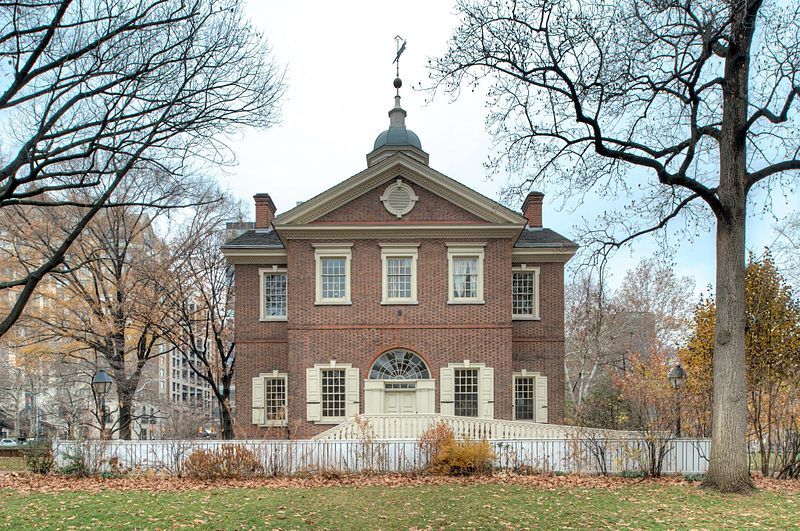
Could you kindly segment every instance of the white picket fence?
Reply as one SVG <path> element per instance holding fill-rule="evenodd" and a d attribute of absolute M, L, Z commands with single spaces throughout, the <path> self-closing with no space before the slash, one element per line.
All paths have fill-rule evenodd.
<path fill-rule="evenodd" d="M 225 445 L 241 445 L 249 449 L 262 463 L 265 475 L 276 476 L 327 471 L 348 472 L 414 472 L 422 470 L 428 462 L 428 449 L 416 440 L 250 440 L 228 441 L 184 440 L 143 441 L 54 441 L 53 448 L 57 466 L 68 467 L 79 455 L 90 470 L 101 472 L 118 470 L 147 469 L 178 475 L 182 474 L 185 460 L 194 452 L 200 450 L 218 450 Z M 549 472 L 594 474 L 604 472 L 611 474 L 640 471 L 647 468 L 647 452 L 641 439 L 612 439 L 594 442 L 580 439 L 489 440 L 495 454 L 497 468 L 526 473 Z M 662 471 L 666 474 L 702 474 L 707 470 L 709 439 L 681 439 L 669 441 Z"/>

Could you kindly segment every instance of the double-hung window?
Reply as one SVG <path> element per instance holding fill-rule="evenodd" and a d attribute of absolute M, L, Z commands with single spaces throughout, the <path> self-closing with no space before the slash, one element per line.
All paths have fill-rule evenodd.
<path fill-rule="evenodd" d="M 514 379 L 514 406 L 515 420 L 535 420 L 535 378 L 532 376 L 516 376 Z"/>
<path fill-rule="evenodd" d="M 332 245 L 324 244 L 315 244 L 316 274 L 316 304 L 320 305 L 329 304 L 351 304 L 350 291 L 351 277 L 350 272 L 351 254 L 351 245 L 339 244 Z"/>
<path fill-rule="evenodd" d="M 513 269 L 512 278 L 512 318 L 522 320 L 526 319 L 533 320 L 539 319 L 539 268 L 528 268 L 522 267 Z"/>
<path fill-rule="evenodd" d="M 345 368 L 344 368 L 321 369 L 321 384 L 322 419 L 341 418 L 346 416 Z"/>
<path fill-rule="evenodd" d="M 259 426 L 287 426 L 287 373 L 281 373 L 276 370 L 269 373 L 262 373 L 252 379 L 252 423 Z"/>
<path fill-rule="evenodd" d="M 261 320 L 286 320 L 287 316 L 288 299 L 287 282 L 287 274 L 285 270 L 274 268 L 260 270 L 261 280 L 261 305 L 260 316 Z"/>
<path fill-rule="evenodd" d="M 268 423 L 282 424 L 286 422 L 287 418 L 286 411 L 287 399 L 286 378 L 282 376 L 277 377 L 268 377 L 264 379 L 264 387 L 265 421 Z"/>
<path fill-rule="evenodd" d="M 483 295 L 483 284 L 484 244 L 447 243 L 448 249 L 448 262 L 449 268 L 448 289 L 449 293 L 448 300 L 449 304 L 479 304 L 484 302 Z"/>
<path fill-rule="evenodd" d="M 333 360 L 328 364 L 317 364 L 306 369 L 306 391 L 307 421 L 330 424 L 341 422 L 359 413 L 359 397 L 360 387 L 359 370 L 348 364 L 340 364 Z"/>
<path fill-rule="evenodd" d="M 381 244 L 382 272 L 382 304 L 417 304 L 417 288 L 416 283 L 418 246 L 406 244 L 399 245 L 387 244 Z"/>
<path fill-rule="evenodd" d="M 548 422 L 548 378 L 539 372 L 531 372 L 524 369 L 513 374 L 513 408 L 515 420 L 524 420 L 544 423 Z"/>
<path fill-rule="evenodd" d="M 454 371 L 454 413 L 457 416 L 474 417 L 479 417 L 478 403 L 479 405 L 479 395 L 478 391 L 479 383 L 479 372 L 477 368 L 456 368 Z"/>

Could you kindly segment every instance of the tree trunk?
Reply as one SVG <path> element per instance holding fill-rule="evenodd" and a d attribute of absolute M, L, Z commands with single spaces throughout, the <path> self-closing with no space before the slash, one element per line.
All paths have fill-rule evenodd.
<path fill-rule="evenodd" d="M 234 432 L 233 419 L 228 398 L 227 397 L 219 401 L 220 411 L 220 434 L 222 439 L 226 440 L 230 440 L 234 438 Z"/>
<path fill-rule="evenodd" d="M 724 492 L 745 492 L 754 488 L 750 477 L 746 437 L 748 424 L 745 349 L 746 310 L 745 305 L 745 237 L 747 182 L 746 131 L 748 110 L 750 47 L 753 33 L 755 12 L 748 5 L 732 12 L 731 36 L 725 59 L 722 114 L 719 143 L 720 176 L 717 194 L 721 207 L 715 212 L 717 222 L 716 245 L 716 284 L 717 296 L 714 351 L 713 356 L 712 431 L 710 462 L 705 484 Z"/>
<path fill-rule="evenodd" d="M 132 411 L 133 393 L 128 385 L 118 380 L 117 385 L 118 409 L 119 422 L 118 437 L 123 440 L 131 440 L 132 436 Z"/>
<path fill-rule="evenodd" d="M 705 484 L 726 492 L 740 492 L 752 489 L 746 443 L 747 417 L 745 366 L 745 282 L 744 197 L 742 199 L 741 212 L 729 224 L 719 219 L 717 233 L 717 305 L 713 362 L 712 433 L 710 463 Z"/>

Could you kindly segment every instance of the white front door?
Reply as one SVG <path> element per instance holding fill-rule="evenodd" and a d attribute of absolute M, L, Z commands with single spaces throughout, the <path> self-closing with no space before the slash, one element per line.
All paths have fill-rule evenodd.
<path fill-rule="evenodd" d="M 416 394 L 414 390 L 404 390 L 400 391 L 394 390 L 386 390 L 384 396 L 384 413 L 389 414 L 413 414 L 417 413 L 416 402 Z"/>

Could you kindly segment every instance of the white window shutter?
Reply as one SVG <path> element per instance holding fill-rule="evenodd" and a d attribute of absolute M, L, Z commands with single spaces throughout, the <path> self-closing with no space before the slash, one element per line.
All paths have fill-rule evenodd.
<path fill-rule="evenodd" d="M 443 415 L 454 415 L 454 369 L 449 367 L 442 367 L 440 370 L 440 413 Z"/>
<path fill-rule="evenodd" d="M 540 375 L 536 377 L 535 417 L 535 422 L 548 423 L 548 400 L 547 377 Z"/>
<path fill-rule="evenodd" d="M 264 425 L 264 380 L 262 376 L 252 378 L 251 398 L 252 404 L 252 424 L 259 425 Z"/>
<path fill-rule="evenodd" d="M 350 418 L 360 413 L 359 400 L 360 393 L 359 368 L 347 368 L 345 372 L 345 381 L 346 417 Z"/>
<path fill-rule="evenodd" d="M 307 412 L 307 421 L 317 421 L 321 420 L 321 401 L 320 390 L 321 386 L 320 379 L 320 371 L 316 368 L 306 368 L 306 390 Z"/>
<path fill-rule="evenodd" d="M 494 369 L 490 367 L 484 367 L 480 369 L 480 386 L 479 390 L 480 396 L 479 398 L 480 406 L 479 416 L 483 418 L 494 418 Z"/>

